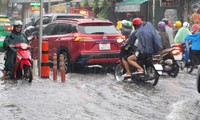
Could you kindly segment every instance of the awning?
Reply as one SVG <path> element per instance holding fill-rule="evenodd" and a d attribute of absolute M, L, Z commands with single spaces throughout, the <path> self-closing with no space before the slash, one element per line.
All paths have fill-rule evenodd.
<path fill-rule="evenodd" d="M 115 12 L 135 12 L 140 11 L 140 4 L 144 3 L 145 2 L 149 0 L 122 0 L 124 1 L 115 4 Z"/>
<path fill-rule="evenodd" d="M 139 5 L 149 0 L 124 0 L 121 2 L 115 4 L 118 5 L 129 5 L 127 4 L 131 5 L 129 4 L 134 5 Z"/>
<path fill-rule="evenodd" d="M 27 3 L 36 2 L 40 2 L 40 0 L 9 0 L 9 3 Z M 43 0 L 43 2 L 46 2 L 44 3 L 49 2 L 51 1 L 52 2 L 60 2 L 64 0 Z"/>

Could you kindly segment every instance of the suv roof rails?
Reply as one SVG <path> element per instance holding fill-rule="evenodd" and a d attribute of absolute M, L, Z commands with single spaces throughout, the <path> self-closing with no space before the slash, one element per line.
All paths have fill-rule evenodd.
<path fill-rule="evenodd" d="M 77 21 L 78 23 L 78 20 L 75 20 L 78 18 L 58 18 L 55 20 L 66 20 Z M 79 19 L 80 19 L 80 18 L 79 17 Z"/>
<path fill-rule="evenodd" d="M 95 20 L 101 20 L 110 21 L 110 20 L 103 18 L 90 18 L 93 20 L 97 19 Z"/>

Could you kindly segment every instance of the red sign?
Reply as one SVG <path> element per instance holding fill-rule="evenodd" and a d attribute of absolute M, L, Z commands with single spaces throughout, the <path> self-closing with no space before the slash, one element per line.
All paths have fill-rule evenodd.
<path fill-rule="evenodd" d="M 33 11 L 40 11 L 40 6 L 36 7 L 34 6 L 30 6 L 30 10 Z"/>
<path fill-rule="evenodd" d="M 180 0 L 160 0 L 160 6 L 163 7 L 168 7 L 179 6 L 180 4 Z"/>

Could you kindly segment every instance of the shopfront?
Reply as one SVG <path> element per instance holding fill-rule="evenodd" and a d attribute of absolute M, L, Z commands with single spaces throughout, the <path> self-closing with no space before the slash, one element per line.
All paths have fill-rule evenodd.
<path fill-rule="evenodd" d="M 121 2 L 116 2 L 115 7 L 115 13 L 119 14 L 117 15 L 119 20 L 124 20 L 122 19 L 131 20 L 136 17 L 141 17 L 143 19 L 147 20 L 147 8 L 146 10 L 147 6 L 148 0 L 124 0 Z"/>

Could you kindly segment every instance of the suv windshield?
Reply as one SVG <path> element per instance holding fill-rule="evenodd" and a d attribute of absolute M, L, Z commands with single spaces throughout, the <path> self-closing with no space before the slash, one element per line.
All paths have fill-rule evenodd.
<path fill-rule="evenodd" d="M 91 24 L 83 24 L 79 25 L 79 29 L 81 33 L 86 34 L 118 34 L 118 32 L 114 26 L 115 25 L 107 24 L 92 23 L 94 24 L 89 23 Z"/>

